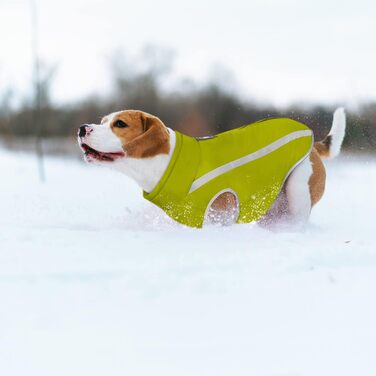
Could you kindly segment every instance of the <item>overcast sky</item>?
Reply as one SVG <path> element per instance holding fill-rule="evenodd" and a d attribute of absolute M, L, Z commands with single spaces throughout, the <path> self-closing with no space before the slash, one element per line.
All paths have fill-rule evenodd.
<path fill-rule="evenodd" d="M 113 0 L 67 0 L 62 1 L 38 0 L 39 8 L 40 55 L 44 61 L 57 67 L 53 88 L 53 97 L 55 101 L 71 102 L 88 94 L 105 92 L 110 86 L 109 60 L 114 51 L 124 51 L 131 55 L 136 53 L 149 43 L 176 50 L 173 73 L 174 78 L 187 76 L 201 83 L 210 76 L 214 64 L 224 65 L 233 73 L 240 95 L 245 98 L 255 98 L 259 101 L 283 106 L 293 102 L 304 102 L 311 101 L 334 104 L 355 105 L 360 102 L 376 98 L 376 55 L 375 48 L 376 26 L 376 2 L 368 0 L 348 1 L 308 0 L 247 0 L 215 1 L 193 0 L 187 1 L 165 0 L 154 1 L 140 0 L 129 1 Z M 15 87 L 25 94 L 30 86 L 31 67 L 30 34 L 30 0 L 0 0 L 0 93 L 7 87 Z"/>

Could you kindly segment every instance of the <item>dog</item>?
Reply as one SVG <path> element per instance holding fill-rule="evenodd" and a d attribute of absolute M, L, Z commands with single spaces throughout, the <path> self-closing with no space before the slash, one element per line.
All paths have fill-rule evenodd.
<path fill-rule="evenodd" d="M 157 117 L 142 111 L 132 110 L 123 110 L 104 116 L 100 124 L 84 124 L 78 128 L 78 142 L 84 154 L 85 160 L 90 163 L 111 167 L 125 174 L 137 182 L 144 192 L 144 196 L 149 199 L 171 167 L 179 139 L 185 136 L 169 128 Z M 242 222 L 248 222 L 254 217 L 260 225 L 267 226 L 281 223 L 304 224 L 308 221 L 312 207 L 319 202 L 325 192 L 326 171 L 322 160 L 335 158 L 340 152 L 345 133 L 346 117 L 344 108 L 339 108 L 334 112 L 332 126 L 328 135 L 321 141 L 313 143 L 301 160 L 291 162 L 292 166 L 284 172 L 278 189 L 268 206 L 261 206 L 260 214 Z M 192 220 L 194 212 L 176 204 L 171 195 L 165 195 L 162 208 L 178 222 L 201 228 L 201 224 L 213 224 L 229 225 L 238 221 L 241 207 L 237 193 L 231 189 L 225 189 L 212 197 L 199 221 Z M 192 149 L 186 161 L 175 167 L 175 173 L 184 179 L 184 171 L 189 169 L 196 157 L 197 149 Z M 259 206 L 266 198 L 252 194 L 255 202 L 252 206 Z M 307 139 L 309 130 L 299 130 L 288 134 L 299 134 Z M 267 129 L 268 119 L 264 123 L 258 124 L 261 133 Z M 279 119 L 286 124 L 301 124 L 288 119 Z M 270 151 L 271 146 L 267 145 L 263 150 L 268 150 L 269 155 L 274 155 Z M 213 150 L 217 156 L 223 154 L 223 150 Z M 290 155 L 297 146 L 288 140 L 292 147 Z M 255 160 L 258 151 L 249 155 Z M 185 216 L 185 220 L 179 220 L 183 211 Z M 233 161 L 224 165 L 233 166 Z M 248 187 L 239 186 L 244 191 Z M 270 144 L 275 146 L 278 140 Z M 223 166 L 219 166 L 216 170 L 221 170 Z M 280 163 L 273 161 L 274 166 Z M 214 174 L 211 170 L 207 175 Z M 280 139 L 286 139 L 288 135 Z"/>

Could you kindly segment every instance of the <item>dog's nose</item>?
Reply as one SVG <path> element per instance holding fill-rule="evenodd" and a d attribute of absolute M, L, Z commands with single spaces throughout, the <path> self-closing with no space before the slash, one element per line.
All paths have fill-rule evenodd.
<path fill-rule="evenodd" d="M 83 125 L 79 127 L 78 132 L 78 136 L 81 138 L 85 137 L 87 132 L 87 128 L 86 130 L 87 126 L 85 125 Z"/>

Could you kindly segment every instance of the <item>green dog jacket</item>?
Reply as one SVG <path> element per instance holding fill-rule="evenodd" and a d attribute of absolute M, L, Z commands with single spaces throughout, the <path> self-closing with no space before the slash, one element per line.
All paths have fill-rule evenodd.
<path fill-rule="evenodd" d="M 161 208 L 174 220 L 190 227 L 202 227 L 207 211 L 211 204 L 218 195 L 227 191 L 234 193 L 237 197 L 239 208 L 237 223 L 247 223 L 259 220 L 267 213 L 279 194 L 287 177 L 296 166 L 309 156 L 313 143 L 313 135 L 311 130 L 303 124 L 287 118 L 262 120 L 209 138 L 198 139 L 184 135 L 176 131 L 176 145 L 168 167 L 158 184 L 150 193 L 144 192 L 144 197 Z"/>

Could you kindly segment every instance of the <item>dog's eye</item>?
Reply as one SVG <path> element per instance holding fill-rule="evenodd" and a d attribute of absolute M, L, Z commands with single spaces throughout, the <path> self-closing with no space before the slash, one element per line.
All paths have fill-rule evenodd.
<path fill-rule="evenodd" d="M 129 126 L 124 122 L 121 120 L 116 120 L 113 125 L 115 126 L 113 127 L 121 128 L 125 128 Z"/>

